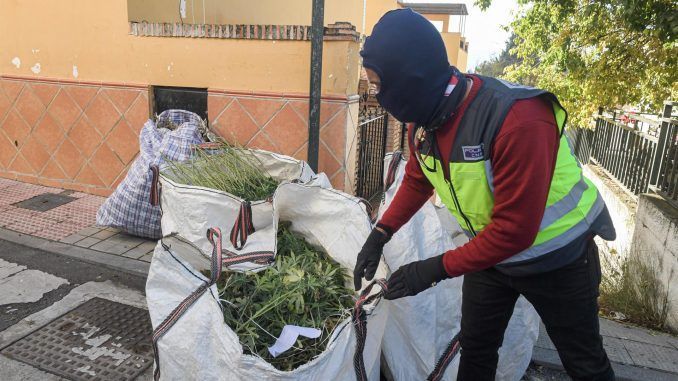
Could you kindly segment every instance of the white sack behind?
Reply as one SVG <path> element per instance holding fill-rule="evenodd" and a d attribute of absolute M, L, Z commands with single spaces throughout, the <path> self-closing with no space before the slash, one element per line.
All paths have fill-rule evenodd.
<path fill-rule="evenodd" d="M 163 236 L 176 233 L 194 243 L 204 252 L 210 252 L 211 245 L 204 235 L 208 228 L 217 227 L 224 233 L 223 248 L 237 255 L 252 253 L 270 253 L 274 255 L 276 251 L 276 236 L 278 219 L 271 200 L 262 200 L 250 202 L 251 218 L 255 231 L 249 235 L 242 249 L 236 249 L 228 238 L 242 207 L 243 200 L 229 193 L 197 186 L 179 184 L 161 174 L 160 179 L 160 202 L 162 210 L 161 226 Z M 306 163 L 283 155 L 261 150 L 250 150 L 261 163 L 263 167 L 271 176 L 280 181 L 297 180 L 303 182 L 309 181 L 313 176 L 313 172 Z M 246 262 L 229 267 L 233 270 L 248 270 L 253 271 L 262 269 L 267 266 L 250 262 Z"/>
<path fill-rule="evenodd" d="M 436 286 L 417 295 L 388 302 L 389 316 L 383 340 L 383 352 L 388 366 L 396 381 L 403 381 L 426 378 L 434 368 L 437 361 L 452 338 L 460 330 L 462 285 L 463 277 L 442 281 Z M 441 211 L 428 201 L 415 216 L 395 234 L 384 250 L 384 258 L 390 270 L 394 271 L 404 264 L 438 255 L 457 246 L 451 240 L 461 231 L 456 223 L 442 222 L 438 214 L 450 213 L 445 210 Z M 503 381 L 519 381 L 529 364 L 533 346 L 538 334 L 539 317 L 531 304 L 521 297 L 517 303 L 505 334 L 503 345 L 499 352 L 499 361 L 496 379 Z M 397 168 L 394 182 L 387 191 L 379 212 L 380 218 L 390 204 L 403 177 L 406 162 L 402 160 Z M 459 354 L 445 371 L 445 380 L 455 380 L 459 363 Z M 392 155 L 386 155 L 385 168 L 389 167 Z"/>

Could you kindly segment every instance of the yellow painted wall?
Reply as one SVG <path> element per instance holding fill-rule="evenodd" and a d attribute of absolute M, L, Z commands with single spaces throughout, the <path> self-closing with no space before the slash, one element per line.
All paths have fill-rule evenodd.
<path fill-rule="evenodd" d="M 446 14 L 422 14 L 425 18 L 431 21 L 439 21 L 443 23 L 442 30 L 440 31 L 444 32 L 448 32 L 449 28 L 449 22 L 450 16 Z"/>
<path fill-rule="evenodd" d="M 462 38 L 460 33 L 441 33 L 442 38 L 445 44 L 448 55 L 448 59 L 452 65 L 456 66 L 460 71 L 465 72 L 467 63 L 467 52 L 460 48 L 460 42 Z"/>
<path fill-rule="evenodd" d="M 310 43 L 306 41 L 232 40 L 197 38 L 139 37 L 128 35 L 127 3 L 123 1 L 107 0 L 45 0 L 39 2 L 0 0 L 0 74 L 142 84 L 207 87 L 235 90 L 263 92 L 308 93 L 310 72 Z M 357 42 L 328 41 L 324 42 L 322 94 L 347 95 L 356 94 L 359 63 Z M 15 64 L 16 58 L 22 62 L 18 68 Z"/>
<path fill-rule="evenodd" d="M 211 24 L 254 24 L 277 25 L 311 25 L 312 0 L 186 0 L 186 17 L 183 22 L 188 23 Z M 167 22 L 181 22 L 179 8 L 179 0 L 127 0 L 129 12 L 128 16 L 130 21 Z M 349 22 L 359 28 L 362 24 L 363 8 L 363 0 L 325 0 L 325 25 L 339 21 Z"/>
<path fill-rule="evenodd" d="M 468 52 L 462 49 L 459 49 L 457 53 L 457 57 L 455 66 L 463 72 L 466 72 L 467 70 Z M 464 38 L 464 42 L 465 44 L 465 40 Z"/>
<path fill-rule="evenodd" d="M 374 26 L 384 14 L 390 10 L 397 9 L 399 8 L 398 0 L 366 0 L 365 15 L 365 30 L 364 34 L 370 35 Z"/>

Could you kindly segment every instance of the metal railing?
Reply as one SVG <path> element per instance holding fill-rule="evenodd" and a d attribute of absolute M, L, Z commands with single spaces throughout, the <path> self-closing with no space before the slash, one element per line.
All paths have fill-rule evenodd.
<path fill-rule="evenodd" d="M 660 194 L 665 198 L 672 201 L 678 201 L 678 121 L 671 117 L 673 102 L 666 102 L 661 118 L 653 130 L 641 129 L 603 115 L 601 109 L 595 119 L 595 129 L 570 128 L 565 130 L 576 158 L 584 165 L 591 161 L 603 168 L 614 180 L 631 194 L 636 195 L 652 190 Z"/>
<path fill-rule="evenodd" d="M 657 145 L 657 139 L 618 122 L 599 115 L 596 119 L 596 126 L 591 154 L 591 158 L 599 165 L 608 171 L 618 182 L 635 195 L 647 192 L 649 188 L 652 164 Z"/>
<path fill-rule="evenodd" d="M 565 132 L 570 142 L 572 150 L 581 164 L 588 164 L 591 153 L 594 130 L 590 129 L 570 128 L 566 128 Z"/>
<path fill-rule="evenodd" d="M 374 108 L 367 112 L 362 113 L 359 124 L 358 159 L 356 170 L 356 195 L 368 200 L 374 196 L 382 189 L 384 165 L 384 158 L 385 154 L 388 123 L 388 115 L 382 108 Z"/>
<path fill-rule="evenodd" d="M 672 103 L 667 103 L 664 109 L 659 130 L 658 145 L 658 153 L 656 156 L 656 162 L 652 170 L 652 176 L 651 181 L 654 186 L 655 191 L 667 199 L 673 201 L 678 201 L 678 120 L 672 118 L 671 111 L 672 107 Z"/>

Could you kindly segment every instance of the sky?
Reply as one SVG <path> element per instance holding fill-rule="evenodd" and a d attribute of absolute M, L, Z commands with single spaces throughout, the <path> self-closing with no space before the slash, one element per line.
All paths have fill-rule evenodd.
<path fill-rule="evenodd" d="M 501 26 L 506 26 L 513 20 L 513 14 L 517 11 L 518 7 L 516 0 L 494 0 L 492 4 L 488 10 L 484 12 L 474 5 L 474 0 L 455 0 L 451 1 L 435 0 L 408 0 L 408 2 L 441 3 L 462 3 L 466 4 L 469 14 L 466 19 L 465 35 L 469 44 L 469 52 L 467 70 L 471 70 L 475 68 L 477 64 L 498 54 L 502 51 L 509 36 L 509 33 L 503 30 Z M 456 28 L 457 24 L 450 23 Z"/>

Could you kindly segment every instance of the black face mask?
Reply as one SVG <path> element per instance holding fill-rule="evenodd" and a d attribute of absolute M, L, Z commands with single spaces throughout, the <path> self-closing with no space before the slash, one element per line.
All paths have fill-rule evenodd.
<path fill-rule="evenodd" d="M 412 122 L 434 130 L 449 118 L 463 98 L 466 90 L 466 81 L 463 75 L 455 68 L 449 65 L 445 46 L 439 33 L 430 21 L 410 9 L 399 9 L 385 14 L 374 27 L 372 35 L 367 38 L 361 52 L 364 67 L 372 70 L 379 76 L 381 84 L 377 99 L 384 108 L 397 119 L 403 122 Z M 457 79 L 457 84 L 451 94 L 445 98 L 445 91 L 453 74 Z"/>
<path fill-rule="evenodd" d="M 448 95 L 447 90 L 445 95 L 439 103 L 428 123 L 420 125 L 426 130 L 430 132 L 436 130 L 447 123 L 463 100 L 467 90 L 467 81 L 465 76 L 454 67 L 452 77 L 448 86 L 452 86 Z"/>

